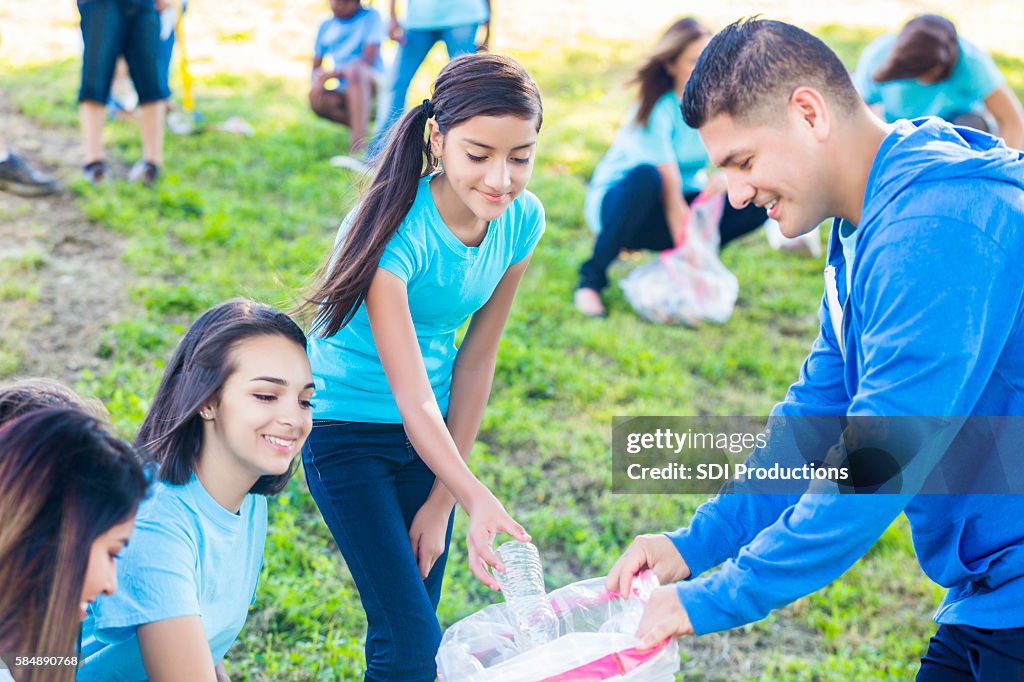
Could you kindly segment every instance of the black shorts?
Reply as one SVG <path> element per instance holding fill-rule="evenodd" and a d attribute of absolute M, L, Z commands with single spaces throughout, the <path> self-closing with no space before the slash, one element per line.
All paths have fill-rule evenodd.
<path fill-rule="evenodd" d="M 78 101 L 91 101 L 106 105 L 108 100 L 117 58 L 121 55 L 125 57 L 140 103 L 145 104 L 166 99 L 170 96 L 165 70 L 161 67 L 159 34 L 160 22 L 153 0 L 79 0 L 78 5 L 81 17 L 81 27 L 84 45 L 82 76 Z"/>

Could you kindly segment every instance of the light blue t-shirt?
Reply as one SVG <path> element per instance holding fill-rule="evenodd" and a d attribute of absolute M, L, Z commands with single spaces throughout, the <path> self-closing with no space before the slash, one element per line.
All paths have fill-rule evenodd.
<path fill-rule="evenodd" d="M 334 63 L 334 68 L 340 68 L 361 58 L 364 48 L 368 45 L 380 45 L 386 36 L 385 26 L 377 9 L 362 7 L 351 17 L 343 19 L 332 16 L 321 23 L 315 40 L 314 53 L 316 57 L 323 58 L 329 55 Z M 372 67 L 376 70 L 383 70 L 383 63 L 379 54 Z"/>
<path fill-rule="evenodd" d="M 489 6 L 487 0 L 408 0 L 407 14 L 404 24 L 405 28 L 417 30 L 439 29 L 470 24 L 483 24 L 489 19 Z"/>
<path fill-rule="evenodd" d="M 677 162 L 682 179 L 684 192 L 699 192 L 707 181 L 705 168 L 709 161 L 709 156 L 696 130 L 687 126 L 682 116 L 680 101 L 673 91 L 668 91 L 655 103 L 646 126 L 640 126 L 635 122 L 636 106 L 632 109 L 617 134 L 610 148 L 595 168 L 585 201 L 584 216 L 592 231 L 601 232 L 601 205 L 607 191 L 620 182 L 635 167 L 646 164 L 656 166 L 673 161 Z"/>
<path fill-rule="evenodd" d="M 444 223 L 434 203 L 427 178 L 421 178 L 413 205 L 387 246 L 378 265 L 406 282 L 410 311 L 427 374 L 441 413 L 447 415 L 456 350 L 456 333 L 466 320 L 487 302 L 509 267 L 525 259 L 534 249 L 545 228 L 544 210 L 538 198 L 524 190 L 497 220 L 492 221 L 481 244 L 473 248 L 462 243 Z M 315 383 L 314 418 L 400 424 L 401 418 L 377 352 L 365 307 L 361 305 L 347 326 L 327 339 L 311 332 L 307 346 Z M 355 213 L 354 208 L 338 232 L 341 241 Z"/>
<path fill-rule="evenodd" d="M 194 474 L 189 483 L 178 487 L 158 480 L 138 511 L 135 530 L 117 565 L 118 587 L 113 595 L 99 597 L 91 607 L 83 627 L 82 664 L 76 681 L 137 682 L 147 679 L 136 631 L 139 625 L 182 616 L 200 615 L 215 664 L 220 661 L 241 631 L 253 601 L 262 564 L 267 527 L 267 502 L 264 495 L 247 494 L 237 515 L 229 511 L 212 498 Z"/>
<path fill-rule="evenodd" d="M 885 119 L 889 122 L 925 116 L 939 116 L 948 120 L 965 113 L 985 110 L 984 99 L 1005 82 L 1005 78 L 987 53 L 963 38 L 958 39 L 960 56 L 948 79 L 924 86 L 915 79 L 908 79 L 878 83 L 871 78 L 889 56 L 898 36 L 894 34 L 887 34 L 873 41 L 863 52 L 853 75 L 853 82 L 867 104 L 882 104 Z"/>

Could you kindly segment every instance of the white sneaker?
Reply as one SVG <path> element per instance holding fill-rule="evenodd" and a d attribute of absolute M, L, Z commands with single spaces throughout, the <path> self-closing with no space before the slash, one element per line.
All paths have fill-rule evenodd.
<path fill-rule="evenodd" d="M 370 168 L 365 162 L 355 157 L 347 155 L 338 155 L 332 157 L 329 162 L 331 166 L 350 170 L 361 173 L 367 172 Z"/>
<path fill-rule="evenodd" d="M 771 249 L 797 253 L 803 253 L 813 258 L 819 258 L 822 254 L 821 240 L 818 227 L 795 238 L 789 238 L 782 234 L 778 222 L 769 218 L 764 225 L 765 235 Z"/>

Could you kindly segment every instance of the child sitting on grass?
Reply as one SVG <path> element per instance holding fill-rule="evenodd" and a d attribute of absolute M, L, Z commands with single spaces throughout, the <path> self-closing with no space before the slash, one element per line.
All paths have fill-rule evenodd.
<path fill-rule="evenodd" d="M 333 16 L 321 24 L 315 40 L 311 89 L 309 95 L 310 107 L 318 116 L 351 127 L 349 153 L 354 156 L 362 155 L 365 151 L 371 101 L 374 93 L 374 78 L 382 72 L 383 64 L 380 54 L 380 46 L 385 34 L 384 24 L 378 12 L 374 9 L 361 6 L 360 0 L 329 0 Z"/>

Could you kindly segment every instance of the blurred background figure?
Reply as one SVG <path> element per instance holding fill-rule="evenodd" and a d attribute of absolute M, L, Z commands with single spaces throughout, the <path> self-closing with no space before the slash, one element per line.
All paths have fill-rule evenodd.
<path fill-rule="evenodd" d="M 491 0 L 408 0 L 405 21 L 400 23 L 395 0 L 390 0 L 390 18 L 388 37 L 401 44 L 391 76 L 390 108 L 371 144 L 368 156 L 371 160 L 377 156 L 386 143 L 391 128 L 403 113 L 410 84 L 430 51 L 436 43 L 443 42 L 450 60 L 461 55 L 489 49 Z M 483 40 L 479 44 L 475 41 L 480 26 L 485 28 Z"/>
<path fill-rule="evenodd" d="M 881 36 L 864 49 L 853 76 L 854 84 L 869 105 L 886 121 L 924 116 L 939 116 L 955 124 L 967 126 L 1001 136 L 1009 147 L 1024 148 L 1024 110 L 991 57 L 977 46 L 957 34 L 954 24 L 943 16 L 924 13 L 909 21 L 899 33 Z"/>
<path fill-rule="evenodd" d="M 632 80 L 639 85 L 639 100 L 631 110 L 607 153 L 596 166 L 585 201 L 584 216 L 597 237 L 591 258 L 580 267 L 580 278 L 574 297 L 575 307 L 586 316 L 597 317 L 606 315 L 600 292 L 608 283 L 606 271 L 623 249 L 662 251 L 680 243 L 689 217 L 689 204 L 701 194 L 722 194 L 727 190 L 722 173 L 708 178 L 705 168 L 710 160 L 697 131 L 684 124 L 680 101 L 696 62 L 711 36 L 708 30 L 691 17 L 675 22 L 652 49 Z M 718 226 L 722 245 L 759 227 L 767 218 L 766 210 L 751 203 L 737 211 L 727 200 Z"/>
<path fill-rule="evenodd" d="M 382 79 L 383 63 L 380 53 L 380 46 L 384 38 L 383 20 L 377 10 L 362 6 L 360 0 L 330 0 L 332 15 L 320 25 L 315 42 L 309 101 L 313 111 L 322 118 L 350 127 L 349 156 L 332 158 L 332 164 L 358 169 L 362 168 L 361 156 L 365 153 L 372 100 L 376 89 L 375 81 Z"/>
<path fill-rule="evenodd" d="M 51 194 L 56 191 L 56 183 L 49 177 L 40 172 L 29 167 L 22 158 L 10 151 L 3 137 L 0 137 L 0 189 L 20 196 L 31 197 Z"/>
<path fill-rule="evenodd" d="M 182 0 L 180 6 L 172 0 L 160 13 L 160 28 L 159 65 L 162 70 L 161 77 L 169 85 L 170 79 L 171 65 L 176 38 L 177 22 L 184 17 L 188 7 L 188 0 Z M 132 118 L 138 106 L 138 97 L 131 80 L 126 63 L 123 56 L 118 59 L 108 104 L 108 116 L 112 118 L 120 116 Z M 168 112 L 173 108 L 169 97 L 166 101 Z"/>
<path fill-rule="evenodd" d="M 124 55 L 138 98 L 142 143 L 142 157 L 132 168 L 128 179 L 150 186 L 157 180 L 163 160 L 163 128 L 166 104 L 169 95 L 166 70 L 160 64 L 160 13 L 169 7 L 171 0 L 78 0 L 84 46 L 81 85 L 78 98 L 81 127 L 85 144 L 85 161 L 83 172 L 89 183 L 98 184 L 106 178 L 107 170 L 102 138 L 106 105 L 109 99 L 117 58 Z"/>

